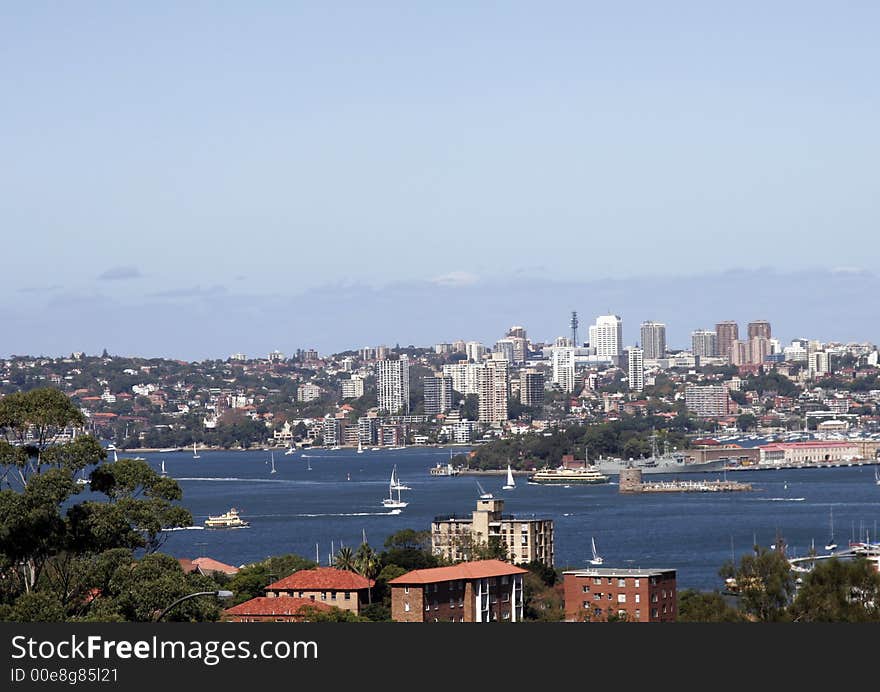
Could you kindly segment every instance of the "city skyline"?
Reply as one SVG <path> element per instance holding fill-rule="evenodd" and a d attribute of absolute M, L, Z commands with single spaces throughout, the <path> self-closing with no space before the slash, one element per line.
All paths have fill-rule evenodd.
<path fill-rule="evenodd" d="M 798 337 L 829 341 L 880 341 L 880 306 L 864 297 L 880 292 L 880 277 L 870 272 L 817 271 L 784 273 L 758 269 L 666 278 L 651 276 L 638 279 L 567 282 L 520 277 L 505 281 L 480 281 L 464 286 L 439 286 L 429 281 L 390 284 L 383 287 L 337 285 L 295 296 L 279 294 L 241 294 L 220 290 L 203 290 L 184 297 L 148 297 L 132 302 L 108 296 L 59 295 L 38 310 L 26 309 L 16 301 L 0 306 L 0 322 L 18 327 L 5 332 L 0 354 L 63 356 L 75 351 L 149 357 L 183 358 L 189 360 L 224 358 L 238 352 L 261 357 L 276 349 L 288 354 L 298 348 L 315 348 L 324 354 L 383 344 L 427 346 L 460 338 L 481 343 L 490 350 L 512 325 L 524 325 L 531 340 L 548 342 L 570 333 L 570 311 L 576 307 L 580 316 L 582 341 L 587 341 L 587 326 L 610 309 L 623 318 L 623 347 L 640 342 L 640 324 L 650 318 L 667 324 L 667 348 L 689 350 L 692 332 L 701 328 L 713 330 L 718 322 L 735 318 L 744 339 L 749 321 L 767 319 L 773 324 L 773 336 L 785 344 Z"/>

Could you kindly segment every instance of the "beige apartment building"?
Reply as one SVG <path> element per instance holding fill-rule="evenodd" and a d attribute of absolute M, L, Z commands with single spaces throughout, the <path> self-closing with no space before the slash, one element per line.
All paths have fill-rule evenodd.
<path fill-rule="evenodd" d="M 546 518 L 521 518 L 503 514 L 504 501 L 487 494 L 479 498 L 476 509 L 470 516 L 447 515 L 435 517 L 431 527 L 433 554 L 456 561 L 473 559 L 472 548 L 479 545 L 487 545 L 494 540 L 501 540 L 506 547 L 508 558 L 513 564 L 526 564 L 533 561 L 538 561 L 550 567 L 554 566 L 553 520 Z"/>

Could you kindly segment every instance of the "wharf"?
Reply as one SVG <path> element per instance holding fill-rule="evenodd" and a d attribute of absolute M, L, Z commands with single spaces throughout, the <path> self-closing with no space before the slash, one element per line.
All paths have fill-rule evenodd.
<path fill-rule="evenodd" d="M 753 489 L 751 484 L 742 482 L 717 480 L 718 481 L 664 481 L 643 483 L 621 492 L 639 493 L 688 492 L 730 492 L 749 491 Z"/>
<path fill-rule="evenodd" d="M 627 469 L 621 472 L 619 487 L 619 493 L 655 493 L 678 492 L 728 492 L 749 491 L 753 489 L 751 483 L 724 480 L 704 481 L 694 481 L 690 480 L 684 481 L 659 481 L 643 482 L 641 471 L 634 469 Z"/>

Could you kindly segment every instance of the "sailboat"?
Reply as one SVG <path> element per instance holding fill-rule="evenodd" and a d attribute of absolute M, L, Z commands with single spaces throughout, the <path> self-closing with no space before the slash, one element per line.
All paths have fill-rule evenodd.
<path fill-rule="evenodd" d="M 593 557 L 589 562 L 594 565 L 599 565 L 603 564 L 604 560 L 601 556 L 598 555 L 595 543 L 595 539 L 591 537 L 592 553 Z"/>
<path fill-rule="evenodd" d="M 880 468 L 879 470 L 877 466 L 875 466 L 874 472 L 875 478 L 875 483 L 876 485 L 880 485 Z"/>
<path fill-rule="evenodd" d="M 411 488 L 405 484 L 401 483 L 397 474 L 397 468 L 395 464 L 392 470 L 391 482 L 391 486 L 392 490 L 410 490 Z"/>
<path fill-rule="evenodd" d="M 193 445 L 193 459 L 198 459 L 201 457 L 200 456 L 197 451 L 196 443 L 194 440 Z"/>
<path fill-rule="evenodd" d="M 507 471 L 507 479 L 506 484 L 501 488 L 504 490 L 512 490 L 516 488 L 515 482 L 510 464 L 508 464 Z"/>
<path fill-rule="evenodd" d="M 271 470 L 270 473 L 275 475 L 276 471 L 276 470 L 274 462 L 274 452 L 271 452 L 270 455 L 271 466 Z"/>
<path fill-rule="evenodd" d="M 167 473 L 165 465 L 165 460 L 161 460 L 161 476 L 163 477 L 167 477 Z"/>
<path fill-rule="evenodd" d="M 825 549 L 831 551 L 835 550 L 838 546 L 834 540 L 833 517 L 833 506 L 830 510 L 830 518 L 831 536 L 829 540 L 828 544 L 826 544 Z"/>
<path fill-rule="evenodd" d="M 358 454 L 362 454 L 364 451 L 361 440 L 359 440 L 358 443 L 358 447 L 357 452 Z"/>
<path fill-rule="evenodd" d="M 310 464 L 310 458 L 307 458 L 307 470 L 311 472 L 312 468 Z"/>
<path fill-rule="evenodd" d="M 389 484 L 389 497 L 382 500 L 383 507 L 390 509 L 401 509 L 406 507 L 408 503 L 401 500 L 400 494 L 401 490 L 398 484 L 397 489 L 397 498 L 395 501 L 393 494 L 393 490 L 395 486 L 395 477 L 396 465 L 392 471 L 391 480 Z"/>
<path fill-rule="evenodd" d="M 291 443 L 288 448 L 284 453 L 286 455 L 290 455 L 294 454 L 296 450 L 295 449 Z"/>
<path fill-rule="evenodd" d="M 116 462 L 118 461 L 118 458 L 116 449 L 114 447 L 113 452 L 113 461 Z"/>

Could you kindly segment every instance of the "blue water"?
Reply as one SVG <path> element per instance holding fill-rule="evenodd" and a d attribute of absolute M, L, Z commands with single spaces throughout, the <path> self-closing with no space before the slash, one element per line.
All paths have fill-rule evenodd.
<path fill-rule="evenodd" d="M 677 568 L 680 588 L 719 589 L 718 567 L 731 557 L 731 536 L 737 557 L 751 549 L 754 535 L 760 545 L 770 546 L 778 528 L 791 548 L 789 554 L 806 554 L 813 539 L 820 552 L 830 535 L 829 514 L 833 505 L 835 537 L 841 546 L 869 531 L 873 541 L 876 522 L 880 517 L 880 487 L 875 484 L 873 466 L 728 473 L 730 479 L 753 482 L 754 492 L 619 495 L 617 484 L 563 487 L 528 485 L 524 476 L 517 476 L 517 489 L 503 492 L 504 476 L 430 477 L 429 468 L 449 459 L 449 449 L 409 448 L 391 451 L 311 450 L 308 457 L 275 453 L 276 474 L 271 476 L 267 452 L 201 452 L 197 461 L 188 452 L 143 454 L 157 470 L 164 458 L 169 475 L 177 479 L 183 491 L 183 502 L 199 527 L 209 514 L 219 514 L 235 506 L 252 527 L 238 530 L 202 530 L 198 528 L 169 532 L 163 551 L 179 557 L 209 556 L 237 566 L 273 555 L 295 553 L 314 559 L 317 545 L 322 564 L 326 564 L 332 544 L 357 547 L 364 531 L 370 544 L 379 549 L 387 536 L 403 528 L 428 529 L 435 515 L 472 513 L 479 493 L 476 482 L 506 501 L 504 513 L 555 519 L 556 567 L 586 568 L 593 536 L 607 567 Z M 394 463 L 402 481 L 413 489 L 401 494 L 410 505 L 395 515 L 381 506 Z M 694 474 L 677 478 L 715 479 L 719 474 Z"/>

